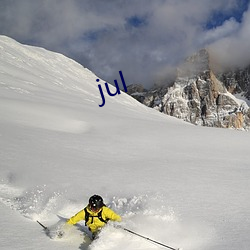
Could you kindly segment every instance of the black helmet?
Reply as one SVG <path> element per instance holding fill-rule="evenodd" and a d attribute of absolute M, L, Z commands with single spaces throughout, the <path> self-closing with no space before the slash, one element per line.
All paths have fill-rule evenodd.
<path fill-rule="evenodd" d="M 98 210 L 104 206 L 103 200 L 101 196 L 97 195 L 92 195 L 94 196 L 91 196 L 89 200 L 89 204 L 90 208 L 94 210 Z"/>

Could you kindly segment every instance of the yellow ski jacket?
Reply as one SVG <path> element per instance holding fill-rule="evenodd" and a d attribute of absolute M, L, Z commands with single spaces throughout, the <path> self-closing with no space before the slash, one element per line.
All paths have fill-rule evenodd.
<path fill-rule="evenodd" d="M 121 217 L 112 210 L 109 208 L 105 206 L 103 206 L 99 211 L 95 212 L 91 211 L 88 207 L 85 208 L 89 214 L 89 216 L 88 221 L 85 221 L 86 224 L 92 233 L 95 233 L 107 223 L 103 222 L 109 220 L 121 222 Z M 81 220 L 85 220 L 85 210 L 83 209 L 73 216 L 67 221 L 67 224 L 69 224 L 73 225 L 80 221 Z M 99 215 L 101 210 L 101 218 L 104 220 L 104 221 L 100 220 L 98 217 L 98 213 Z"/>

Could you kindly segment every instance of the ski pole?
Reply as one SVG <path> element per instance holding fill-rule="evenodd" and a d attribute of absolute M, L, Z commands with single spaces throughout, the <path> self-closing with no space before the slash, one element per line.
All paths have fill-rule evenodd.
<path fill-rule="evenodd" d="M 144 236 L 130 230 L 125 228 L 121 228 L 124 230 L 130 233 L 145 239 L 152 242 L 167 248 L 173 250 L 181 250 L 178 248 L 174 248 L 166 245 L 157 241 L 156 241 Z"/>
<path fill-rule="evenodd" d="M 48 228 L 42 224 L 42 223 L 37 220 L 37 223 L 43 227 L 45 229 L 43 230 L 48 230 Z"/>

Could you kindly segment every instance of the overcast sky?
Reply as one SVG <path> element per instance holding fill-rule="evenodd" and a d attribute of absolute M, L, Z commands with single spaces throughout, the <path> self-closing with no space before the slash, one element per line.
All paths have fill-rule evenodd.
<path fill-rule="evenodd" d="M 22 43 L 39 46 L 62 53 L 76 60 L 94 72 L 101 78 L 112 83 L 114 79 L 119 79 L 118 71 L 122 70 L 127 84 L 134 83 L 141 83 L 148 87 L 155 82 L 165 78 L 170 69 L 174 67 L 182 60 L 201 48 L 212 47 L 219 60 L 225 63 L 250 63 L 250 15 L 249 0 L 0 0 L 0 34 L 9 36 Z"/>

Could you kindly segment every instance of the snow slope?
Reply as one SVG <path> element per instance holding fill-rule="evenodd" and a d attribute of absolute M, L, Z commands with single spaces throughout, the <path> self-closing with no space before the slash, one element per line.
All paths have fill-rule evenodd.
<path fill-rule="evenodd" d="M 89 196 L 96 193 L 102 195 L 107 205 L 113 209 L 123 217 L 123 226 L 138 233 L 173 247 L 180 247 L 186 250 L 210 250 L 214 249 L 227 250 L 235 249 L 248 250 L 250 246 L 250 200 L 249 133 L 240 131 L 196 127 L 143 106 L 124 93 L 118 96 L 110 97 L 106 94 L 106 105 L 100 109 L 101 99 L 94 74 L 80 65 L 62 55 L 39 48 L 22 45 L 7 37 L 0 36 L 0 196 L 1 225 L 0 249 L 79 249 L 102 250 L 106 249 L 137 250 L 163 249 L 157 245 L 109 225 L 104 229 L 97 240 L 91 244 L 84 234 L 85 229 L 82 223 L 69 229 L 63 239 L 50 239 L 36 222 L 38 220 L 53 228 L 59 220 L 58 215 L 67 218 L 79 211 L 87 204 Z M 127 72 L 123 72 L 125 80 Z"/>

